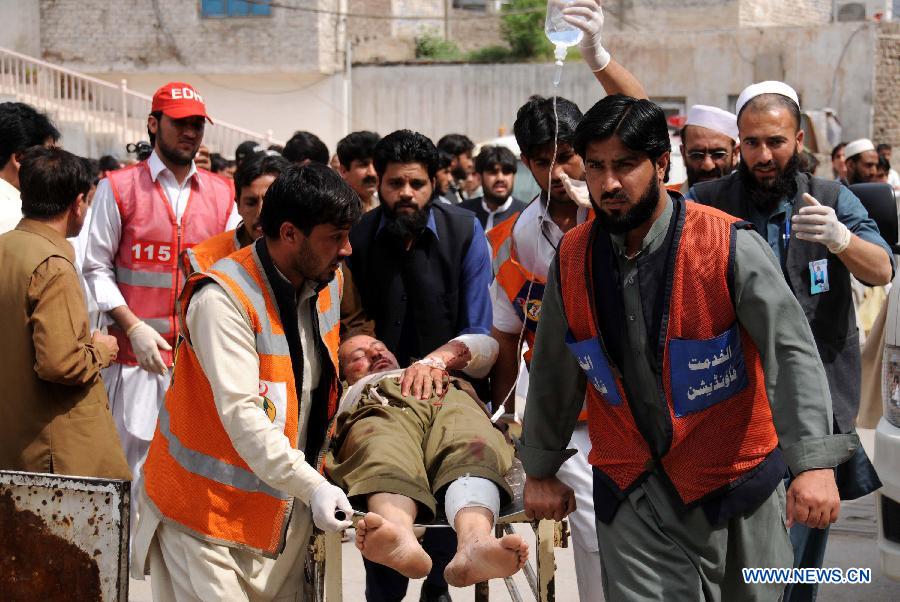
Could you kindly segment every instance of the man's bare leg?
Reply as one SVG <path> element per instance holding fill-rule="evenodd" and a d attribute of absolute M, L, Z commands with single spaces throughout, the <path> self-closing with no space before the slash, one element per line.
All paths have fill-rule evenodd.
<path fill-rule="evenodd" d="M 456 554 L 444 571 L 445 581 L 456 587 L 464 587 L 490 579 L 511 576 L 523 567 L 528 557 L 528 545 L 520 535 L 508 534 L 499 539 L 495 538 L 493 532 L 493 513 L 484 507 L 464 507 L 455 516 L 455 525 L 458 541 L 458 548 Z"/>
<path fill-rule="evenodd" d="M 356 524 L 356 546 L 367 560 L 390 567 L 409 578 L 423 578 L 430 572 L 432 564 L 431 559 L 418 542 L 413 531 L 413 525 L 416 514 L 416 503 L 406 496 L 390 493 L 376 493 L 368 496 L 368 507 L 370 511 Z"/>

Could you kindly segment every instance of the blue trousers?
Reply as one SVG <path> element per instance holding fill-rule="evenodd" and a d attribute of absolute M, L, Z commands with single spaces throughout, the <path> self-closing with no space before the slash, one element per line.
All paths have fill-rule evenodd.
<path fill-rule="evenodd" d="M 443 572 L 456 552 L 457 540 L 455 531 L 446 527 L 436 529 L 427 529 L 422 544 L 426 552 L 431 556 L 433 564 L 430 574 L 426 578 L 422 588 L 437 592 L 448 588 Z M 366 575 L 366 584 L 365 593 L 367 602 L 401 602 L 406 594 L 409 580 L 398 572 L 385 566 L 364 559 Z"/>

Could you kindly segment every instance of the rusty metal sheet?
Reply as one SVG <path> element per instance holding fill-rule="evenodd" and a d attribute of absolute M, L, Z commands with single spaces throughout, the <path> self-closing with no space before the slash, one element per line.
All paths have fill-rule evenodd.
<path fill-rule="evenodd" d="M 128 597 L 129 501 L 131 484 L 126 481 L 7 471 L 0 471 L 0 592 L 4 601 L 81 601 L 126 602 Z"/>

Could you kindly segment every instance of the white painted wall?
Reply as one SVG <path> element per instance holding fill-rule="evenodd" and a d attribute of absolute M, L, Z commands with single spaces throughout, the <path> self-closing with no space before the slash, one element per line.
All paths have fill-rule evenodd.
<path fill-rule="evenodd" d="M 0 0 L 0 21 L 3 25 L 0 29 L 0 46 L 31 56 L 39 57 L 41 53 L 40 26 L 40 3 L 36 0 Z"/>

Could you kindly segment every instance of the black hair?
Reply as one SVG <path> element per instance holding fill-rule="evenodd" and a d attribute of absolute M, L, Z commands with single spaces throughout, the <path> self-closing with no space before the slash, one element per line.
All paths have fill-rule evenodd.
<path fill-rule="evenodd" d="M 94 186 L 98 185 L 101 177 L 101 173 L 100 164 L 98 160 L 91 158 L 81 158 L 91 178 L 91 185 Z"/>
<path fill-rule="evenodd" d="M 882 169 L 885 173 L 889 173 L 891 169 L 890 161 L 885 157 L 879 154 L 878 161 L 878 168 Z"/>
<path fill-rule="evenodd" d="M 438 152 L 432 141 L 427 137 L 419 133 L 408 130 L 397 130 L 381 139 L 376 146 L 374 152 L 374 165 L 379 178 L 383 177 L 388 164 L 393 163 L 405 164 L 410 163 L 418 163 L 424 166 L 430 178 L 434 178 L 437 170 Z"/>
<path fill-rule="evenodd" d="M 664 112 L 658 105 L 647 99 L 638 99 L 631 97 L 618 94 L 608 96 L 599 101 L 586 113 L 574 132 L 573 145 L 576 152 L 584 158 L 587 145 L 591 142 L 605 140 L 616 135 L 628 149 L 645 153 L 654 162 L 665 153 L 671 150 L 667 123 Z"/>
<path fill-rule="evenodd" d="M 474 143 L 467 136 L 460 134 L 448 134 L 439 139 L 437 144 L 437 148 L 442 151 L 447 152 L 455 158 L 460 155 L 472 152 L 475 147 Z"/>
<path fill-rule="evenodd" d="M 480 174 L 493 168 L 494 165 L 499 165 L 502 169 L 511 170 L 514 174 L 517 170 L 517 161 L 515 156 L 507 147 L 499 146 L 483 146 L 474 161 L 475 172 Z"/>
<path fill-rule="evenodd" d="M 294 163 L 301 163 L 307 160 L 324 165 L 328 165 L 330 156 L 329 151 L 327 147 L 322 140 L 312 133 L 307 131 L 297 131 L 287 142 L 282 153 L 285 158 Z"/>
<path fill-rule="evenodd" d="M 375 146 L 379 142 L 380 137 L 377 133 L 369 131 L 357 131 L 349 134 L 340 140 L 337 145 L 336 152 L 339 162 L 345 169 L 349 169 L 353 160 L 364 161 L 373 159 Z"/>
<path fill-rule="evenodd" d="M 236 200 L 240 198 L 241 192 L 243 188 L 250 185 L 253 181 L 262 176 L 267 175 L 273 175 L 277 177 L 289 167 L 291 163 L 281 156 L 277 154 L 268 155 L 265 150 L 245 158 L 234 174 L 234 183 Z"/>
<path fill-rule="evenodd" d="M 157 129 L 161 126 L 162 115 L 163 115 L 162 111 L 152 111 L 149 115 L 155 118 L 157 122 Z M 149 124 L 147 130 L 151 148 L 155 148 L 155 134 L 150 131 Z"/>
<path fill-rule="evenodd" d="M 98 162 L 99 170 L 102 172 L 114 171 L 121 168 L 121 162 L 115 157 L 111 155 L 105 155 L 101 156 Z"/>
<path fill-rule="evenodd" d="M 776 108 L 783 108 L 789 112 L 795 124 L 795 132 L 799 132 L 801 128 L 801 113 L 798 104 L 786 96 L 778 93 L 763 93 L 752 98 L 743 105 L 737 116 L 738 124 L 740 121 L 740 117 L 748 110 L 758 111 Z"/>
<path fill-rule="evenodd" d="M 833 162 L 836 159 L 839 152 L 847 146 L 847 142 L 841 142 L 834 146 L 831 152 L 831 158 Z"/>
<path fill-rule="evenodd" d="M 210 153 L 209 157 L 210 161 L 210 171 L 213 173 L 218 173 L 225 170 L 228 165 L 228 161 L 219 153 Z"/>
<path fill-rule="evenodd" d="M 880 153 L 884 151 L 892 151 L 892 145 L 887 143 L 881 143 L 876 146 L 876 150 L 879 154 Z"/>
<path fill-rule="evenodd" d="M 255 154 L 262 151 L 263 147 L 257 142 L 253 140 L 247 140 L 238 145 L 235 150 L 235 160 L 238 166 L 246 159 Z"/>
<path fill-rule="evenodd" d="M 284 145 L 274 144 L 275 143 L 268 145 L 267 150 L 269 150 L 283 155 L 284 149 Z"/>
<path fill-rule="evenodd" d="M 308 236 L 316 225 L 330 224 L 336 227 L 349 227 L 358 221 L 362 210 L 358 195 L 339 175 L 327 166 L 315 163 L 302 166 L 291 164 L 286 167 L 269 188 L 266 193 L 260 219 L 264 234 L 271 239 L 279 238 L 281 225 L 288 221 Z"/>
<path fill-rule="evenodd" d="M 46 148 L 42 146 L 33 146 L 22 155 L 19 177 L 23 216 L 28 218 L 43 219 L 55 217 L 66 211 L 80 194 L 88 194 L 94 179 L 84 159 L 57 147 Z"/>
<path fill-rule="evenodd" d="M 56 143 L 60 137 L 60 133 L 46 115 L 38 111 L 29 105 L 17 102 L 5 102 L 0 104 L 0 168 L 5 166 L 14 154 L 20 154 L 30 147 L 44 144 L 49 139 Z"/>
<path fill-rule="evenodd" d="M 449 153 L 444 151 L 438 150 L 438 154 L 437 167 L 438 170 L 444 169 L 448 169 L 455 157 Z"/>
<path fill-rule="evenodd" d="M 526 157 L 530 156 L 541 146 L 553 142 L 556 131 L 556 120 L 554 116 L 553 98 L 545 98 L 534 94 L 518 111 L 513 128 L 515 137 L 521 151 Z M 556 97 L 556 114 L 558 118 L 558 141 L 572 144 L 575 129 L 582 117 L 582 113 L 576 104 L 571 101 L 561 97 Z"/>
<path fill-rule="evenodd" d="M 814 175 L 819 165 L 819 161 L 813 153 L 805 149 L 804 149 L 798 153 L 798 169 L 800 172 L 807 173 Z"/>

